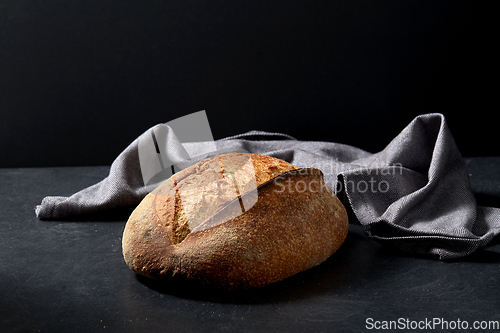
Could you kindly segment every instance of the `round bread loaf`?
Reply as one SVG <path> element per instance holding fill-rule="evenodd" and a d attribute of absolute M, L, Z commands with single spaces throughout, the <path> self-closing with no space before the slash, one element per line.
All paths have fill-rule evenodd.
<path fill-rule="evenodd" d="M 130 216 L 125 228 L 122 241 L 124 259 L 129 268 L 138 273 L 156 279 L 178 278 L 197 281 L 207 285 L 229 289 L 243 289 L 263 286 L 279 281 L 320 264 L 335 252 L 343 242 L 348 232 L 348 221 L 345 208 L 324 182 L 322 172 L 316 169 L 298 169 L 286 162 L 272 157 L 254 154 L 230 153 L 206 159 L 175 174 L 146 196 Z"/>

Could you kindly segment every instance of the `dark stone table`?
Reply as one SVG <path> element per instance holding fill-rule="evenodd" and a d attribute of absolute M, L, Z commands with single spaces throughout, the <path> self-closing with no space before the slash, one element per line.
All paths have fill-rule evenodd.
<path fill-rule="evenodd" d="M 69 195 L 104 178 L 109 167 L 75 167 L 71 168 L 46 168 L 0 169 L 0 332 L 220 332 L 355 332 L 372 331 L 390 324 L 397 331 L 439 331 L 443 329 L 500 325 L 500 243 L 498 237 L 487 247 L 465 258 L 451 262 L 409 256 L 384 247 L 366 237 L 359 225 L 351 225 L 348 237 L 338 252 L 321 265 L 279 283 L 254 291 L 230 293 L 180 286 L 163 285 L 137 275 L 127 268 L 121 255 L 121 237 L 130 209 L 92 217 L 84 221 L 40 221 L 35 217 L 34 208 L 45 195 Z M 500 158 L 487 157 L 466 159 L 473 189 L 480 204 L 500 207 Z"/>

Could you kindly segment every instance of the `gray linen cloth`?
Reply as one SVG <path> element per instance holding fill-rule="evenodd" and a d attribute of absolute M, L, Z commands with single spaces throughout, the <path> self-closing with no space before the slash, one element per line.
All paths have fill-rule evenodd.
<path fill-rule="evenodd" d="M 368 237 L 411 253 L 429 255 L 443 260 L 462 257 L 489 243 L 500 231 L 500 209 L 478 206 L 471 189 L 465 164 L 442 114 L 424 114 L 416 118 L 380 152 L 372 154 L 357 148 L 339 143 L 300 141 L 284 134 L 254 131 L 215 141 L 219 152 L 244 151 L 272 156 L 286 161 L 300 168 L 313 167 L 322 170 L 327 184 L 353 213 Z M 144 186 L 138 155 L 138 137 L 112 163 L 108 177 L 96 184 L 67 197 L 46 197 L 35 210 L 39 219 L 62 219 L 110 209 L 138 204 L 157 184 Z M 151 135 L 153 127 L 141 135 Z"/>

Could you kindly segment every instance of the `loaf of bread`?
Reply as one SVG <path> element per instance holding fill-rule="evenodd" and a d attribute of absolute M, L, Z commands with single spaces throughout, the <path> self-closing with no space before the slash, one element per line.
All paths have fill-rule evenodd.
<path fill-rule="evenodd" d="M 345 208 L 324 182 L 322 172 L 316 169 L 298 169 L 286 162 L 272 157 L 254 154 L 229 153 L 204 160 L 175 174 L 146 196 L 130 216 L 123 234 L 122 245 L 125 262 L 134 272 L 156 279 L 180 279 L 200 282 L 206 285 L 228 289 L 244 289 L 264 286 L 281 280 L 318 265 L 328 258 L 341 246 L 348 232 L 348 222 Z"/>

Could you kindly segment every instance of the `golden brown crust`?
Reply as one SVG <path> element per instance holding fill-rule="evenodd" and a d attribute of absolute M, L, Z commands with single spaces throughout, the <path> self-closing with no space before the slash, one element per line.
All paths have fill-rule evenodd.
<path fill-rule="evenodd" d="M 233 289 L 239 289 L 263 286 L 283 279 L 320 264 L 336 251 L 344 241 L 348 230 L 347 213 L 338 199 L 324 183 L 321 172 L 315 169 L 297 169 L 286 162 L 266 156 L 250 154 L 228 154 L 221 156 L 221 160 L 211 160 L 189 168 L 199 168 L 195 172 L 187 169 L 163 183 L 155 192 L 148 195 L 132 214 L 126 226 L 123 237 L 123 252 L 126 263 L 134 272 L 158 279 L 176 277 L 196 280 L 212 286 Z M 221 205 L 204 213 L 203 220 L 190 228 L 185 212 L 186 200 L 179 200 L 179 192 L 184 185 L 188 189 L 192 176 L 210 172 L 204 169 L 209 163 L 222 163 L 221 173 L 226 178 L 240 170 L 250 155 L 255 174 L 256 190 L 245 186 L 252 181 L 237 179 L 241 193 L 233 198 L 227 197 Z M 201 188 L 211 183 L 206 179 L 214 180 L 214 174 L 209 173 L 207 178 L 197 178 Z M 258 198 L 250 209 L 245 209 L 244 203 Z M 202 191 L 197 195 L 202 196 L 211 191 Z"/>

